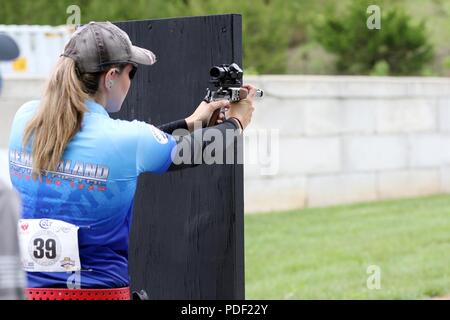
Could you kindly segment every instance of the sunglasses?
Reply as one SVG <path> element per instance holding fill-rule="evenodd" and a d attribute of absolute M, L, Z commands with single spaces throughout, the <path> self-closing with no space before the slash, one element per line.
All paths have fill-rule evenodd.
<path fill-rule="evenodd" d="M 133 65 L 131 71 L 130 69 L 129 76 L 130 80 L 132 80 L 134 78 L 137 71 L 137 67 Z"/>

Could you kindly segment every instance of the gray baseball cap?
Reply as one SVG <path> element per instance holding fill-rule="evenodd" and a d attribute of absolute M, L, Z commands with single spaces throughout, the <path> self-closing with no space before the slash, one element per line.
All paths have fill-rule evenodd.
<path fill-rule="evenodd" d="M 137 66 L 137 64 L 152 65 L 157 61 L 154 53 L 146 49 L 135 46 L 132 44 L 127 33 L 122 30 L 110 22 L 91 22 L 77 29 L 65 47 L 62 55 L 73 59 L 76 63 L 78 70 L 82 73 L 91 73 L 104 71 L 109 65 L 114 64 L 129 63 Z"/>
<path fill-rule="evenodd" d="M 19 56 L 19 49 L 16 43 L 11 37 L 4 33 L 0 33 L 0 61 L 4 61 L 13 60 Z"/>

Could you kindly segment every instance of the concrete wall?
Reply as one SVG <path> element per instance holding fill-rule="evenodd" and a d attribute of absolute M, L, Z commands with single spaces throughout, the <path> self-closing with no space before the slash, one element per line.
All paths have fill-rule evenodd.
<path fill-rule="evenodd" d="M 440 78 L 333 77 L 305 76 L 263 76 L 245 80 L 256 84 L 265 90 L 266 97 L 257 103 L 253 121 L 246 134 L 268 128 L 279 129 L 279 169 L 274 175 L 261 175 L 262 164 L 253 164 L 245 166 L 245 178 L 246 212 L 265 211 L 339 204 L 416 196 L 450 191 L 450 79 Z M 246 160 L 257 152 L 255 146 L 246 148 Z"/>
<path fill-rule="evenodd" d="M 450 79 L 442 78 L 333 77 L 328 76 L 263 76 L 259 77 L 246 77 L 246 82 L 257 84 L 265 91 L 265 98 L 255 103 L 256 111 L 245 137 L 245 198 L 246 212 L 266 211 L 332 205 L 337 204 L 416 196 L 450 191 Z M 23 102 L 38 98 L 44 82 L 38 79 L 5 80 L 5 86 L 0 101 L 0 153 L 0 178 L 7 176 L 7 158 L 6 149 L 12 115 Z M 268 151 L 264 141 L 270 142 Z"/>
<path fill-rule="evenodd" d="M 15 113 L 22 104 L 30 100 L 39 99 L 44 85 L 44 80 L 35 78 L 26 78 L 24 79 L 8 79 L 4 80 L 3 88 L 0 94 L 0 148 L 7 148 L 11 124 Z"/>
<path fill-rule="evenodd" d="M 25 102 L 39 98 L 45 81 L 39 78 L 26 78 L 11 79 L 4 79 L 2 91 L 0 94 L 0 179 L 10 184 L 9 178 L 7 146 L 8 146 L 9 133 L 14 115 L 18 108 Z"/>

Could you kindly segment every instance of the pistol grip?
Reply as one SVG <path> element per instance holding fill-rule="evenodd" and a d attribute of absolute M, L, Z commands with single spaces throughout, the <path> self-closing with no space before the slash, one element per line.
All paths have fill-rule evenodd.
<path fill-rule="evenodd" d="M 218 108 L 220 109 L 216 109 L 213 113 L 209 121 L 208 126 L 208 127 L 210 126 L 214 126 L 216 123 L 220 114 L 221 111 L 222 113 L 222 108 Z"/>

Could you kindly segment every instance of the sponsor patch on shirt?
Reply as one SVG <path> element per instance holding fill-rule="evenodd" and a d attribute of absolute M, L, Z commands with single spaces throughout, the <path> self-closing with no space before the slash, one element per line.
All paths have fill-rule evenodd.
<path fill-rule="evenodd" d="M 163 132 L 152 125 L 150 125 L 151 131 L 156 140 L 161 144 L 166 144 L 168 141 L 168 139 L 164 132 Z"/>

